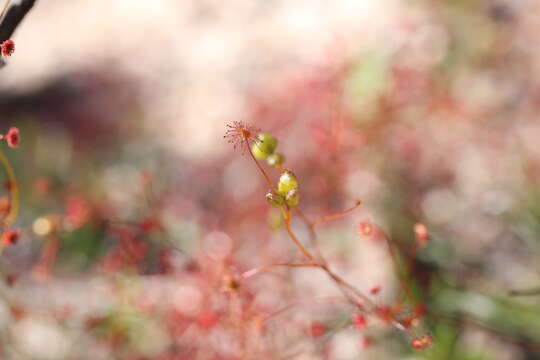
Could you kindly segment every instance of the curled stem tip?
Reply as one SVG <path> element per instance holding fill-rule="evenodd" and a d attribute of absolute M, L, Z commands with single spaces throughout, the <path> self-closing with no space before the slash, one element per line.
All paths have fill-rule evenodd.
<path fill-rule="evenodd" d="M 329 221 L 337 219 L 348 215 L 358 207 L 361 205 L 361 201 L 359 200 L 358 199 L 352 207 L 340 212 L 324 216 L 312 222 L 313 226 Z"/>

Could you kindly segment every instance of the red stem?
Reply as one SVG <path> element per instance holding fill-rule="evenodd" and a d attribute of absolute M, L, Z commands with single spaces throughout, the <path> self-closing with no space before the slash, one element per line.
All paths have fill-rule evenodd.
<path fill-rule="evenodd" d="M 264 177 L 270 189 L 271 189 L 274 187 L 270 178 L 254 156 L 249 145 L 247 138 L 244 138 L 245 145 L 251 157 L 260 171 Z"/>

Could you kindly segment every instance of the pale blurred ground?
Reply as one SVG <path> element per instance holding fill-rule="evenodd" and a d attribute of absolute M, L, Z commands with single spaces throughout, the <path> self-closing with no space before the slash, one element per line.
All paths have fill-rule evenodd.
<path fill-rule="evenodd" d="M 338 60 L 388 38 L 389 24 L 393 22 L 399 10 L 399 2 L 394 0 L 368 1 L 256 1 L 166 0 L 154 1 L 132 0 L 47 0 L 38 2 L 15 35 L 16 53 L 2 74 L 1 88 L 32 87 L 60 73 L 79 68 L 101 65 L 125 72 L 139 81 L 149 125 L 166 142 L 184 154 L 203 156 L 223 151 L 215 143 L 223 131 L 225 123 L 243 117 L 245 95 L 262 83 L 268 88 L 283 81 L 284 77 L 297 76 L 314 66 L 331 61 L 333 51 L 337 52 Z"/>

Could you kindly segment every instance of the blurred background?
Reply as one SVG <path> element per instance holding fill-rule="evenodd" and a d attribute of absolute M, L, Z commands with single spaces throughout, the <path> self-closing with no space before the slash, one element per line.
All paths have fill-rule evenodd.
<path fill-rule="evenodd" d="M 0 133 L 15 125 L 22 133 L 18 149 L 1 148 L 15 169 L 21 195 L 20 210 L 15 226 L 23 231 L 19 243 L 4 250 L 0 258 L 0 358 L 5 359 L 202 359 L 471 359 L 517 360 L 540 359 L 540 121 L 540 55 L 539 51 L 540 3 L 530 0 L 247 1 L 39 0 L 12 37 L 17 49 L 0 73 Z M 367 313 L 367 327 L 350 320 L 355 312 L 324 273 L 316 269 L 273 269 L 236 284 L 239 273 L 267 264 L 302 262 L 301 254 L 287 236 L 279 212 L 265 202 L 267 186 L 248 154 L 223 140 L 227 124 L 240 120 L 276 137 L 288 167 L 299 177 L 302 211 L 312 219 L 349 208 L 358 198 L 363 204 L 350 215 L 317 227 L 320 249 L 332 268 L 375 302 L 405 317 L 416 304 L 427 309 L 406 334 Z M 411 348 L 411 338 L 429 333 L 434 343 L 422 352 Z M 295 217 L 292 229 L 308 247 L 309 230 Z M 421 245 L 414 224 L 423 224 L 430 236 Z M 404 287 L 414 295 L 415 302 L 402 300 Z M 280 172 L 263 164 L 274 181 Z M 383 233 L 397 252 L 392 258 Z"/>

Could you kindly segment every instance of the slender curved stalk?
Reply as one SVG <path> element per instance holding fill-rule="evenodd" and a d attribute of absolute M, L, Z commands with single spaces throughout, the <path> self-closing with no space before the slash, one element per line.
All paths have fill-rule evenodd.
<path fill-rule="evenodd" d="M 326 222 L 340 218 L 350 214 L 353 211 L 359 206 L 361 205 L 361 201 L 357 200 L 359 201 L 356 201 L 354 206 L 341 212 L 324 216 L 311 222 L 311 226 L 315 226 L 320 224 Z"/>
<path fill-rule="evenodd" d="M 262 167 L 254 156 L 249 145 L 247 138 L 243 138 L 245 139 L 243 140 L 248 151 L 252 159 L 255 163 L 259 170 L 261 172 L 265 179 L 270 189 L 274 188 L 273 187 L 272 181 L 268 175 Z"/>
<path fill-rule="evenodd" d="M 310 253 L 296 236 L 290 227 L 291 213 L 289 209 L 286 210 L 288 211 L 284 211 L 284 221 L 286 230 L 290 237 L 296 245 L 301 251 L 308 260 L 312 261 L 314 260 L 314 256 Z"/>
<path fill-rule="evenodd" d="M 272 264 L 262 266 L 245 271 L 241 276 L 242 279 L 247 279 L 252 277 L 256 275 L 270 270 L 275 267 L 301 268 L 302 267 L 320 267 L 320 265 L 313 263 L 278 263 Z"/>

